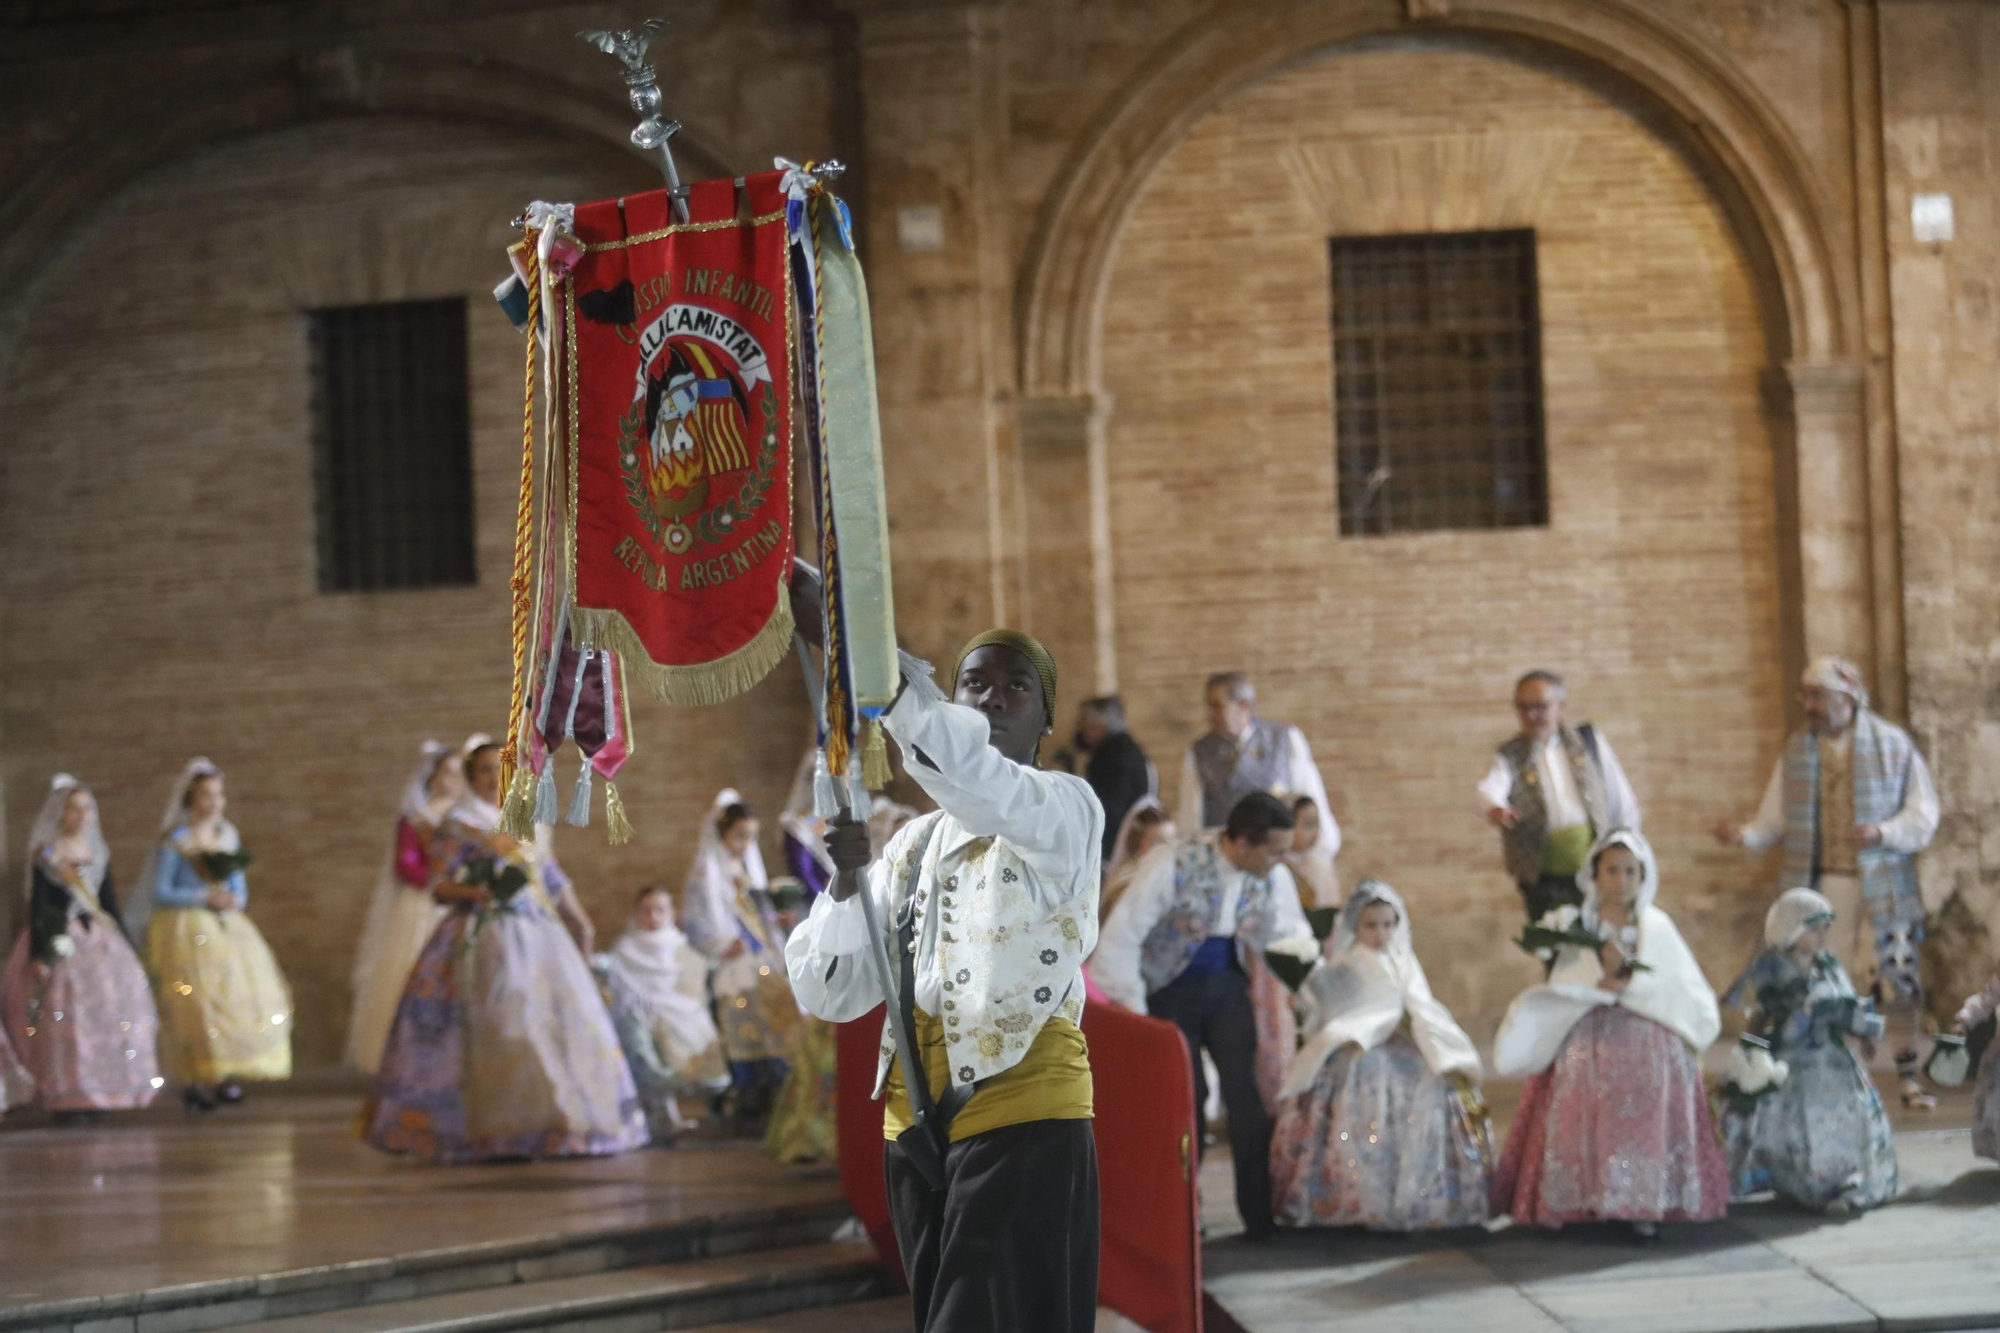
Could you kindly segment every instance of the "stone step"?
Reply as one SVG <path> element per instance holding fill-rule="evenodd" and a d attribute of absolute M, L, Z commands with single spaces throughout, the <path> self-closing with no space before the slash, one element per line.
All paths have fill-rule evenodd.
<path fill-rule="evenodd" d="M 521 1283 L 260 1321 L 256 1328 L 274 1333 L 492 1333 L 560 1329 L 564 1333 L 639 1333 L 646 1330 L 712 1328 L 715 1324 L 810 1310 L 813 1323 L 796 1326 L 823 1331 L 850 1326 L 831 1324 L 831 1311 L 818 1309 L 881 1295 L 886 1281 L 871 1249 L 867 1245 L 831 1242 Z M 865 1322 L 850 1327 L 859 1331 L 881 1326 Z M 143 1321 L 133 1333 L 147 1333 Z"/>
<path fill-rule="evenodd" d="M 826 1308 L 808 1309 L 702 1327 L 700 1333 L 905 1333 L 911 1327 L 912 1313 L 909 1295 L 904 1294 Z"/>
<path fill-rule="evenodd" d="M 0 1312 L 0 1333 L 186 1333 L 309 1316 L 497 1288 L 517 1291 L 525 1284 L 809 1245 L 828 1239 L 848 1214 L 844 1205 L 831 1204 L 753 1212 L 672 1224 L 651 1223 L 426 1250 L 394 1256 L 150 1290 L 22 1306 Z"/>

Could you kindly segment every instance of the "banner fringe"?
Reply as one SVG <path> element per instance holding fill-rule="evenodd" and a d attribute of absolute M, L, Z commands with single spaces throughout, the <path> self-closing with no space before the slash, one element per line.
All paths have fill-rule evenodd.
<path fill-rule="evenodd" d="M 739 650 L 714 662 L 683 666 L 665 666 L 650 662 L 643 643 L 618 610 L 572 607 L 572 618 L 597 644 L 619 655 L 627 671 L 663 702 L 680 706 L 709 706 L 723 703 L 755 686 L 784 660 L 790 649 L 794 626 L 787 590 L 781 582 L 776 607 L 763 628 Z"/>

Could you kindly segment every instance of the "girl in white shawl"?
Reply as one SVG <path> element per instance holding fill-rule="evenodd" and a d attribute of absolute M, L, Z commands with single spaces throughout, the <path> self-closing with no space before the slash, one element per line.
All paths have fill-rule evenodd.
<path fill-rule="evenodd" d="M 1336 824 L 1329 831 L 1323 822 L 1319 802 L 1309 794 L 1291 799 L 1294 824 L 1292 843 L 1283 860 L 1294 876 L 1302 906 L 1326 908 L 1340 906 L 1340 887 L 1335 862 L 1341 843 L 1341 831 Z"/>
<path fill-rule="evenodd" d="M 667 885 L 657 884 L 642 889 L 635 900 L 631 921 L 608 952 L 597 956 L 594 964 L 606 990 L 613 1022 L 644 1106 L 654 1142 L 667 1142 L 694 1124 L 680 1113 L 678 1098 L 681 1094 L 719 1092 L 729 1084 L 716 1027 L 707 1004 L 705 961 L 673 922 L 673 897 Z"/>
<path fill-rule="evenodd" d="M 1510 1007 L 1494 1047 L 1495 1066 L 1502 1075 L 1530 1075 L 1495 1176 L 1493 1206 L 1520 1221 L 1553 1227 L 1575 1221 L 1624 1220 L 1649 1238 L 1660 1221 L 1709 1220 L 1724 1216 L 1730 1189 L 1697 1059 L 1721 1031 L 1717 998 L 1671 919 L 1655 904 L 1659 876 L 1651 847 L 1635 830 L 1613 830 L 1599 839 L 1579 880 L 1585 899 L 1576 920 L 1546 925 L 1579 925 L 1602 946 L 1567 945 L 1558 949 L 1549 980 L 1524 992 Z"/>
<path fill-rule="evenodd" d="M 702 826 L 697 851 L 682 893 L 680 926 L 691 943 L 710 960 L 722 1039 L 734 1090 L 733 1118 L 740 1132 L 757 1132 L 785 1076 L 792 1041 L 800 1026 L 800 1013 L 791 992 L 783 955 L 785 938 L 770 898 L 764 863 L 758 846 L 759 822 L 734 789 L 723 789 L 712 804 Z"/>
<path fill-rule="evenodd" d="M 430 844 L 438 826 L 463 794 L 462 755 L 439 741 L 424 742 L 417 765 L 404 784 L 392 840 L 381 870 L 363 930 L 351 978 L 353 1001 L 345 1055 L 350 1066 L 372 1075 L 376 1071 L 412 967 L 447 910 L 430 894 Z"/>
<path fill-rule="evenodd" d="M 1270 1158 L 1276 1221 L 1291 1226 L 1362 1226 L 1391 1232 L 1476 1225 L 1487 1219 L 1492 1153 L 1486 1117 L 1475 1087 L 1481 1064 L 1471 1041 L 1433 994 L 1413 950 L 1407 909 L 1394 890 L 1376 879 L 1362 880 L 1339 916 L 1329 957 L 1317 966 L 1299 991 L 1306 1041 L 1290 1064 L 1281 1092 Z"/>

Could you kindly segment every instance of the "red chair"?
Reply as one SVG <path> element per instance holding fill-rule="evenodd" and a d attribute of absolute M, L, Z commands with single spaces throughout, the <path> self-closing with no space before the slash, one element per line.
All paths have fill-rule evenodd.
<path fill-rule="evenodd" d="M 900 1286 L 907 1286 L 892 1225 L 883 1175 L 883 1105 L 872 1099 L 885 1006 L 878 1006 L 862 1019 L 839 1025 L 836 1079 L 836 1123 L 840 1182 L 856 1218 L 863 1224 L 879 1257 Z"/>
<path fill-rule="evenodd" d="M 1083 1028 L 1091 1050 L 1101 1191 L 1100 1301 L 1154 1333 L 1202 1333 L 1201 1261 L 1194 1165 L 1196 1123 L 1192 1071 L 1184 1039 L 1173 1025 L 1093 1002 L 1086 1007 Z M 840 1179 L 848 1199 L 886 1267 L 902 1282 L 902 1271 L 882 1178 L 882 1107 L 872 1097 L 883 1011 L 879 1008 L 865 1018 L 840 1026 L 836 1097 Z"/>
<path fill-rule="evenodd" d="M 1154 1333 L 1202 1333 L 1201 1257 L 1195 1172 L 1196 1124 L 1192 1070 L 1185 1040 L 1175 1026 L 1110 1004 L 1088 1003 L 1082 1026 L 1089 1044 L 1094 1081 L 1095 1124 L 1101 1186 L 1102 1233 L 1100 1301 Z"/>

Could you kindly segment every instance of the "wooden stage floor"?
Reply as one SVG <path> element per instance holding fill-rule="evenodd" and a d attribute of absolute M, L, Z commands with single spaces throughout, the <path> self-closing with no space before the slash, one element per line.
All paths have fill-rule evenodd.
<path fill-rule="evenodd" d="M 596 1232 L 623 1226 L 694 1221 L 772 1209 L 836 1203 L 841 1194 L 832 1167 L 780 1167 L 753 1144 L 704 1141 L 601 1159 L 440 1168 L 386 1156 L 360 1143 L 353 1135 L 356 1096 L 303 1095 L 253 1090 L 246 1104 L 191 1120 L 176 1107 L 118 1116 L 89 1127 L 20 1126 L 13 1117 L 0 1135 L 0 1308 L 304 1269 L 442 1248 Z"/>

